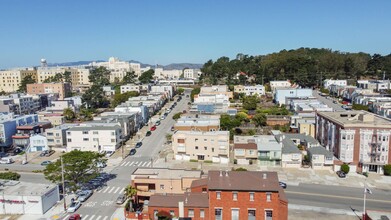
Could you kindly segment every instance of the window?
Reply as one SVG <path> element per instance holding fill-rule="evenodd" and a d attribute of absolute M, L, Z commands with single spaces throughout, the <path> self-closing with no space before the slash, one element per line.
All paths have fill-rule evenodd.
<path fill-rule="evenodd" d="M 83 141 L 89 141 L 89 138 L 83 138 Z"/>
<path fill-rule="evenodd" d="M 160 184 L 160 189 L 164 190 L 165 189 L 164 184 Z"/>
<path fill-rule="evenodd" d="M 171 216 L 175 216 L 175 214 L 174 210 L 170 210 L 170 214 Z"/>
<path fill-rule="evenodd" d="M 200 218 L 204 218 L 205 216 L 205 214 L 204 209 L 200 209 Z"/>
<path fill-rule="evenodd" d="M 67 132 L 67 135 L 71 135 L 71 132 Z"/>
<path fill-rule="evenodd" d="M 115 143 L 117 141 L 115 139 L 111 139 L 111 143 Z"/>
<path fill-rule="evenodd" d="M 216 197 L 217 199 L 221 199 L 221 192 L 216 192 Z"/>
<path fill-rule="evenodd" d="M 177 143 L 185 143 L 185 140 L 183 139 L 179 139 L 178 138 Z"/>
<path fill-rule="evenodd" d="M 58 133 L 56 133 L 55 136 L 58 137 L 61 135 Z"/>
<path fill-rule="evenodd" d="M 215 211 L 215 220 L 222 220 L 222 209 L 220 208 L 216 208 Z"/>
<path fill-rule="evenodd" d="M 249 195 L 250 197 L 250 201 L 254 201 L 254 192 L 250 192 Z"/>
<path fill-rule="evenodd" d="M 157 220 L 158 218 L 157 213 L 158 215 L 158 210 L 154 210 L 154 219 Z"/>
<path fill-rule="evenodd" d="M 54 140 L 52 139 L 47 139 L 49 143 L 50 142 L 54 142 Z"/>
<path fill-rule="evenodd" d="M 214 152 L 214 148 L 211 148 L 212 152 Z"/>
<path fill-rule="evenodd" d="M 198 146 L 195 146 L 195 149 L 198 150 Z"/>
<path fill-rule="evenodd" d="M 115 136 L 115 132 L 111 132 L 111 135 L 114 136 Z"/>
<path fill-rule="evenodd" d="M 93 141 L 99 141 L 99 139 L 97 138 L 93 138 Z"/>
<path fill-rule="evenodd" d="M 238 196 L 237 192 L 233 192 L 233 200 L 236 201 L 237 201 L 237 196 Z"/>
<path fill-rule="evenodd" d="M 256 210 L 254 209 L 249 209 L 248 212 L 248 220 L 255 220 L 256 218 Z"/>
<path fill-rule="evenodd" d="M 271 200 L 271 193 L 269 192 L 267 193 L 266 194 L 266 198 L 267 202 L 270 202 Z"/>
<path fill-rule="evenodd" d="M 49 132 L 48 131 L 47 136 L 53 136 L 53 133 Z"/>
<path fill-rule="evenodd" d="M 100 133 L 97 131 L 93 131 L 94 136 L 95 135 L 98 135 Z"/>
<path fill-rule="evenodd" d="M 206 188 L 202 188 L 202 192 L 207 192 L 207 189 Z"/>
<path fill-rule="evenodd" d="M 82 134 L 88 134 L 88 131 L 83 131 Z"/>
<path fill-rule="evenodd" d="M 204 139 L 205 143 L 207 140 L 208 139 Z"/>
<path fill-rule="evenodd" d="M 265 210 L 265 219 L 268 220 L 272 220 L 273 214 L 272 210 Z"/>
<path fill-rule="evenodd" d="M 67 141 L 68 142 L 72 142 L 72 139 L 68 138 Z"/>
<path fill-rule="evenodd" d="M 194 209 L 189 209 L 188 212 L 188 217 L 194 217 Z"/>
<path fill-rule="evenodd" d="M 231 219 L 234 220 L 239 220 L 239 209 L 231 209 Z"/>
<path fill-rule="evenodd" d="M 207 147 L 204 147 L 204 150 L 207 150 Z"/>

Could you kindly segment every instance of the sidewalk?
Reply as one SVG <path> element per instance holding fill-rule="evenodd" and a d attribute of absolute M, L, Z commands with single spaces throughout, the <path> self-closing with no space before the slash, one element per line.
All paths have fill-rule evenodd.
<path fill-rule="evenodd" d="M 113 214 L 110 219 L 113 220 L 126 220 L 126 219 L 124 215 L 124 208 L 122 205 L 121 207 L 116 209 L 116 210 Z"/>

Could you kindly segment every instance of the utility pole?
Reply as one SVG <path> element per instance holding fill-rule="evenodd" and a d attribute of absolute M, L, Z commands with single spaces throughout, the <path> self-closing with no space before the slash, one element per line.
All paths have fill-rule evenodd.
<path fill-rule="evenodd" d="M 65 187 L 64 172 L 64 168 L 63 159 L 61 155 L 60 159 L 61 161 L 61 165 L 62 181 L 63 196 L 64 202 L 64 211 L 68 210 L 66 208 L 66 194 Z"/>

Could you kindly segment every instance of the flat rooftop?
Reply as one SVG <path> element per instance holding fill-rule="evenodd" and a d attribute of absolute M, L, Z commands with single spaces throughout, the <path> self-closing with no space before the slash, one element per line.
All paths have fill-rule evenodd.
<path fill-rule="evenodd" d="M 171 179 L 190 178 L 201 178 L 201 171 L 193 170 L 176 169 L 160 168 L 142 168 L 140 167 L 135 170 L 132 175 L 141 176 L 146 176 L 151 179 Z"/>
<path fill-rule="evenodd" d="M 346 111 L 344 112 L 317 112 L 318 115 L 328 119 L 329 120 L 344 127 L 378 127 L 391 128 L 391 121 L 387 119 L 366 111 Z"/>
<path fill-rule="evenodd" d="M 24 196 L 42 196 L 49 192 L 51 190 L 57 185 L 53 184 L 42 184 L 36 183 L 22 182 L 16 181 L 0 180 L 0 185 L 1 185 L 0 189 L 4 195 L 12 195 L 19 196 L 17 195 Z"/>
<path fill-rule="evenodd" d="M 177 134 L 181 134 L 190 135 L 188 134 L 195 135 L 209 136 L 216 135 L 229 135 L 229 131 L 210 131 L 206 132 L 200 131 L 178 131 L 174 133 L 174 135 Z"/>

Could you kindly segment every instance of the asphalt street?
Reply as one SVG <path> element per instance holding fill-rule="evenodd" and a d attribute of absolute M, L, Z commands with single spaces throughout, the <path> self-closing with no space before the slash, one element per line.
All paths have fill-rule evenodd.
<path fill-rule="evenodd" d="M 330 97 L 326 98 L 327 97 L 321 96 L 319 95 L 319 91 L 317 90 L 313 90 L 313 96 L 317 98 L 317 99 L 325 104 L 330 107 L 334 109 L 334 111 L 347 111 L 341 107 L 343 106 L 337 102 L 338 103 L 333 103 L 334 100 L 338 101 L 337 100 Z"/>
<path fill-rule="evenodd" d="M 143 143 L 141 147 L 137 149 L 136 155 L 126 157 L 118 166 L 111 170 L 111 174 L 115 174 L 115 178 L 107 182 L 106 186 L 100 190 L 95 192 L 76 212 L 82 216 L 83 220 L 104 220 L 111 219 L 111 217 L 116 210 L 124 205 L 116 205 L 116 200 L 119 195 L 122 194 L 125 187 L 130 184 L 130 175 L 139 167 L 153 167 L 154 160 L 156 159 L 166 140 L 166 134 L 171 133 L 171 128 L 176 121 L 171 118 L 176 112 L 181 112 L 187 108 L 187 103 L 191 100 L 184 96 L 182 99 L 167 117 L 160 124 L 155 131 L 152 131 L 152 135 L 148 137 L 144 137 L 142 141 Z M 163 108 L 169 108 L 174 102 L 170 102 Z M 66 214 L 60 219 L 66 219 L 70 215 Z"/>

